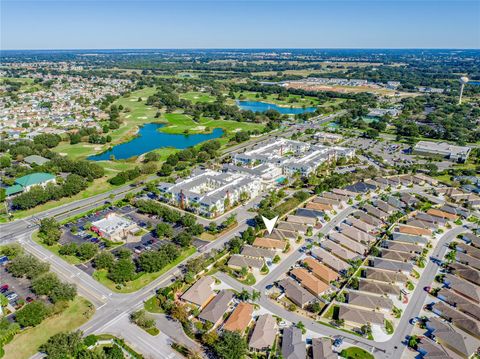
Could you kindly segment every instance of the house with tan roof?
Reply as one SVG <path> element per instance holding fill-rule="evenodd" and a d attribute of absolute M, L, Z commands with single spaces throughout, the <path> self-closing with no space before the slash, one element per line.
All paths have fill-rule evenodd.
<path fill-rule="evenodd" d="M 378 325 L 383 326 L 385 318 L 383 313 L 375 312 L 368 310 L 359 309 L 352 306 L 341 304 L 339 307 L 338 318 L 344 320 L 347 325 L 354 327 L 360 327 L 368 323 L 372 325 Z"/>
<path fill-rule="evenodd" d="M 314 227 L 316 225 L 317 221 L 317 219 L 309 217 L 300 216 L 296 215 L 288 215 L 287 220 L 287 222 L 297 223 L 305 225 Z"/>
<path fill-rule="evenodd" d="M 391 283 L 398 283 L 405 284 L 408 279 L 408 276 L 400 272 L 394 272 L 370 267 L 362 268 L 362 275 L 364 278 L 382 282 Z"/>
<path fill-rule="evenodd" d="M 360 255 L 346 248 L 331 240 L 327 239 L 328 240 L 323 240 L 321 243 L 321 247 L 325 249 L 326 249 L 339 258 L 345 261 L 361 259 Z"/>
<path fill-rule="evenodd" d="M 242 335 L 250 324 L 252 320 L 252 316 L 254 308 L 252 304 L 244 302 L 240 302 L 225 322 L 223 326 L 223 330 L 232 331 L 239 331 Z"/>
<path fill-rule="evenodd" d="M 417 351 L 426 359 L 457 359 L 461 358 L 447 348 L 445 348 L 440 344 L 426 337 L 420 339 L 420 341 L 417 346 Z"/>
<path fill-rule="evenodd" d="M 413 263 L 407 263 L 400 261 L 376 257 L 371 257 L 368 262 L 370 266 L 380 269 L 393 271 L 398 272 L 402 272 L 405 274 L 410 274 L 413 269 Z"/>
<path fill-rule="evenodd" d="M 369 309 L 373 309 L 390 311 L 393 307 L 393 303 L 391 299 L 386 297 L 370 294 L 363 293 L 358 291 L 348 290 L 346 297 L 347 303 L 352 306 Z"/>
<path fill-rule="evenodd" d="M 275 341 L 277 334 L 278 327 L 275 318 L 270 314 L 263 314 L 258 317 L 255 326 L 249 341 L 249 348 L 258 352 L 264 352 L 271 348 Z"/>
<path fill-rule="evenodd" d="M 463 240 L 464 240 L 468 243 L 477 248 L 480 248 L 480 237 L 472 233 L 463 233 L 462 236 Z"/>
<path fill-rule="evenodd" d="M 424 247 L 428 242 L 428 239 L 424 237 L 416 235 L 412 235 L 398 232 L 393 232 L 392 235 L 392 240 L 396 242 L 400 242 L 410 244 L 412 244 Z"/>
<path fill-rule="evenodd" d="M 468 281 L 475 284 L 480 286 L 480 271 L 468 266 L 461 263 L 452 263 L 448 265 L 455 275 Z"/>
<path fill-rule="evenodd" d="M 472 283 L 469 282 L 454 275 L 450 274 L 446 274 L 444 278 L 444 283 L 450 288 L 457 293 L 475 302 L 476 303 L 480 303 L 480 288 Z"/>
<path fill-rule="evenodd" d="M 290 271 L 290 275 L 296 279 L 305 288 L 311 293 L 318 297 L 320 296 L 330 288 L 330 286 L 324 282 L 320 280 L 303 268 L 295 268 Z"/>
<path fill-rule="evenodd" d="M 329 204 L 318 203 L 314 202 L 309 202 L 311 203 L 307 203 L 305 208 L 314 210 L 323 211 L 333 211 L 333 205 Z"/>
<path fill-rule="evenodd" d="M 366 254 L 367 248 L 366 246 L 350 238 L 339 232 L 335 231 L 332 231 L 328 233 L 328 238 L 339 244 L 344 247 L 353 251 L 362 256 Z"/>
<path fill-rule="evenodd" d="M 417 256 L 417 255 L 413 253 L 397 251 L 393 250 L 385 249 L 381 249 L 380 252 L 380 257 L 385 259 L 389 259 L 403 262 L 410 261 L 414 261 Z"/>
<path fill-rule="evenodd" d="M 328 284 L 333 281 L 337 280 L 339 278 L 339 274 L 322 263 L 316 260 L 312 256 L 307 256 L 303 262 L 312 273 L 318 278 L 324 282 Z"/>
<path fill-rule="evenodd" d="M 272 232 L 269 234 L 265 230 L 263 237 L 271 239 L 281 240 L 296 239 L 298 235 L 295 231 L 291 231 L 282 229 L 274 228 Z"/>
<path fill-rule="evenodd" d="M 253 243 L 253 246 L 267 249 L 271 249 L 277 251 L 284 251 L 286 247 L 287 243 L 287 241 L 268 238 L 257 237 Z"/>
<path fill-rule="evenodd" d="M 438 227 L 436 223 L 421 220 L 416 218 L 411 218 L 406 221 L 407 226 L 408 225 L 414 227 L 426 229 L 434 230 Z"/>
<path fill-rule="evenodd" d="M 347 262 L 339 259 L 329 252 L 319 247 L 315 247 L 311 249 L 311 255 L 320 261 L 324 264 L 336 271 L 340 273 L 346 271 L 351 266 Z"/>
<path fill-rule="evenodd" d="M 381 227 L 383 224 L 383 222 L 379 219 L 372 216 L 362 211 L 357 211 L 353 213 L 353 215 L 354 217 L 362 221 L 375 227 Z"/>
<path fill-rule="evenodd" d="M 370 234 L 363 231 L 353 226 L 350 226 L 345 223 L 341 223 L 339 227 L 341 233 L 354 240 L 358 242 L 364 243 L 368 244 L 376 242 L 376 238 Z"/>
<path fill-rule="evenodd" d="M 457 251 L 459 251 L 465 253 L 478 259 L 480 259 L 480 249 L 470 245 L 463 243 L 459 242 L 461 243 L 457 243 L 456 247 Z"/>
<path fill-rule="evenodd" d="M 374 206 L 382 211 L 387 213 L 390 214 L 394 213 L 397 209 L 386 202 L 382 200 L 378 199 L 378 200 L 373 201 Z"/>
<path fill-rule="evenodd" d="M 276 227 L 277 229 L 281 230 L 294 231 L 292 232 L 304 233 L 307 231 L 308 227 L 309 226 L 299 223 L 282 221 L 278 221 Z"/>
<path fill-rule="evenodd" d="M 400 288 L 396 285 L 390 283 L 378 282 L 367 279 L 360 278 L 358 290 L 375 294 L 385 295 L 389 294 L 397 296 L 400 294 Z"/>
<path fill-rule="evenodd" d="M 278 286 L 282 288 L 285 294 L 285 296 L 302 309 L 308 304 L 312 303 L 318 299 L 312 294 L 291 278 L 286 278 L 277 282 Z"/>
<path fill-rule="evenodd" d="M 273 250 L 272 250 L 264 248 L 256 247 L 248 245 L 244 245 L 242 249 L 240 254 L 244 256 L 258 258 L 273 259 L 277 253 Z"/>
<path fill-rule="evenodd" d="M 389 216 L 389 214 L 369 204 L 365 204 L 363 207 L 363 208 L 367 213 L 368 214 L 378 219 L 382 220 L 382 221 L 387 219 Z"/>
<path fill-rule="evenodd" d="M 449 213 L 438 209 L 430 208 L 427 212 L 427 214 L 437 217 L 444 218 L 442 219 L 450 220 L 454 221 L 458 219 L 458 216 L 454 214 Z"/>
<path fill-rule="evenodd" d="M 480 305 L 479 305 L 459 294 L 448 288 L 443 287 L 437 293 L 437 298 L 442 300 L 447 303 L 476 320 L 480 320 Z"/>
<path fill-rule="evenodd" d="M 445 347 L 451 350 L 456 354 L 463 358 L 470 358 L 477 350 L 480 344 L 478 340 L 459 330 L 454 329 L 452 325 L 441 320 L 435 317 L 434 317 L 427 320 L 426 326 L 430 334 L 435 341 Z"/>
<path fill-rule="evenodd" d="M 350 216 L 345 220 L 345 224 L 346 223 L 366 233 L 373 233 L 375 230 L 375 226 L 371 225 L 356 218 L 352 216 Z"/>
<path fill-rule="evenodd" d="M 456 254 L 456 258 L 455 256 L 456 261 L 470 266 L 478 270 L 480 270 L 480 259 L 473 257 L 461 252 L 457 251 Z"/>
<path fill-rule="evenodd" d="M 312 338 L 312 353 L 313 359 L 337 359 L 338 355 L 332 349 L 332 340 L 327 337 L 323 337 L 319 338 Z"/>
<path fill-rule="evenodd" d="M 404 225 L 399 225 L 398 230 L 401 233 L 412 235 L 421 236 L 432 236 L 432 231 L 428 229 Z"/>
<path fill-rule="evenodd" d="M 384 240 L 381 244 L 382 247 L 391 250 L 418 254 L 422 253 L 423 249 L 422 247 L 415 244 L 408 243 L 404 243 L 399 241 L 388 240 Z"/>
<path fill-rule="evenodd" d="M 199 307 L 200 309 L 207 305 L 210 300 L 216 295 L 212 288 L 215 283 L 214 277 L 206 276 L 201 278 L 196 282 L 186 291 L 182 294 L 181 298 L 182 300 L 195 305 Z"/>
<path fill-rule="evenodd" d="M 230 267 L 234 269 L 239 270 L 243 268 L 254 269 L 258 269 L 262 268 L 265 263 L 263 259 L 261 258 L 248 257 L 241 255 L 237 254 L 233 254 L 228 261 L 227 265 Z"/>

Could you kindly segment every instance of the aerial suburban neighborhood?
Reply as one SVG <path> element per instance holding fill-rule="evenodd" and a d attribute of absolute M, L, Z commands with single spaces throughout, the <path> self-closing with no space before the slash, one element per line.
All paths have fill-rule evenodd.
<path fill-rule="evenodd" d="M 474 1 L 302 1 L 260 2 L 240 1 L 15 1 L 1 2 L 0 81 L 0 358 L 7 359 L 335 359 L 480 359 L 480 6 Z"/>

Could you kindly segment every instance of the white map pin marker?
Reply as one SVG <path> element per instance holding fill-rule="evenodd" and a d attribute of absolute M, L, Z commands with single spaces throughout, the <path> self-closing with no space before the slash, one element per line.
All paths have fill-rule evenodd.
<path fill-rule="evenodd" d="M 272 232 L 278 219 L 278 216 L 277 216 L 272 219 L 268 219 L 263 216 L 262 217 L 262 218 L 269 234 Z"/>

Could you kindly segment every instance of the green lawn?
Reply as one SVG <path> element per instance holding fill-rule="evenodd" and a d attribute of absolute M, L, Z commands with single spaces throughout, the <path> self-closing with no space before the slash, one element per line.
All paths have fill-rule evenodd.
<path fill-rule="evenodd" d="M 61 313 L 46 319 L 42 323 L 35 327 L 27 329 L 16 335 L 12 341 L 4 347 L 5 353 L 4 359 L 25 359 L 29 358 L 36 353 L 40 345 L 44 343 L 52 336 L 58 333 L 72 331 L 85 323 L 94 314 L 94 308 L 92 304 L 84 298 L 77 296 L 69 305 L 67 309 Z"/>
<path fill-rule="evenodd" d="M 314 107 L 318 106 L 325 107 L 339 104 L 345 101 L 345 99 L 336 98 L 331 100 L 324 103 L 316 98 L 317 97 L 305 96 L 295 95 L 291 94 L 284 98 L 279 100 L 277 94 L 270 94 L 265 97 L 267 98 L 257 97 L 257 94 L 259 93 L 246 91 L 242 93 L 238 92 L 234 94 L 237 99 L 244 100 L 266 102 L 288 107 Z M 235 100 L 228 100 L 231 104 L 235 104 Z"/>
<path fill-rule="evenodd" d="M 221 128 L 228 133 L 232 133 L 243 130 L 257 130 L 261 131 L 264 129 L 264 125 L 255 123 L 242 122 L 223 120 L 216 120 L 209 118 L 200 118 L 199 122 L 195 122 L 190 116 L 179 113 L 164 114 L 164 118 L 168 124 L 168 125 L 160 129 L 161 132 L 174 134 L 185 133 L 187 130 L 189 134 L 202 133 L 210 133 L 215 128 Z"/>
<path fill-rule="evenodd" d="M 121 290 L 117 288 L 117 284 L 112 281 L 108 278 L 108 274 L 106 270 L 96 270 L 93 274 L 93 278 L 111 290 L 118 293 L 131 293 L 136 291 L 142 288 L 153 281 L 166 272 L 177 265 L 182 262 L 196 252 L 196 249 L 193 247 L 184 251 L 177 260 L 171 263 L 158 272 L 150 273 L 144 273 L 137 278 L 131 281 L 126 283 L 126 285 L 121 286 Z"/>
<path fill-rule="evenodd" d="M 191 101 L 193 103 L 199 103 L 197 102 L 208 103 L 215 102 L 216 98 L 213 96 L 207 93 L 191 91 L 192 92 L 188 92 L 181 94 L 180 93 L 180 98 Z"/>
<path fill-rule="evenodd" d="M 154 296 L 150 298 L 144 303 L 144 308 L 147 312 L 156 313 L 164 313 L 163 309 L 160 306 L 159 299 L 156 297 L 158 296 Z"/>
<path fill-rule="evenodd" d="M 340 354 L 341 357 L 349 359 L 374 359 L 374 356 L 361 348 L 357 347 L 349 347 L 351 348 L 344 349 Z"/>

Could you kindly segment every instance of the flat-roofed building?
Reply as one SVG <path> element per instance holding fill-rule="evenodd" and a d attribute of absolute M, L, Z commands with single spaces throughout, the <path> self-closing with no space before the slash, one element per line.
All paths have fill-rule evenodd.
<path fill-rule="evenodd" d="M 108 213 L 104 218 L 94 222 L 92 222 L 91 230 L 95 232 L 99 235 L 111 241 L 118 242 L 124 240 L 128 240 L 129 237 L 134 235 L 140 230 L 136 223 L 124 217 L 120 216 L 115 213 Z"/>
<path fill-rule="evenodd" d="M 424 156 L 429 156 L 449 159 L 453 161 L 462 163 L 466 161 L 471 151 L 471 147 L 465 146 L 450 145 L 449 143 L 443 142 L 419 141 L 413 148 L 413 153 Z"/>

